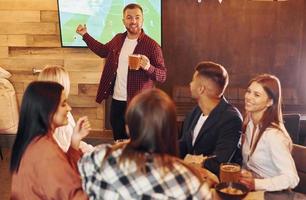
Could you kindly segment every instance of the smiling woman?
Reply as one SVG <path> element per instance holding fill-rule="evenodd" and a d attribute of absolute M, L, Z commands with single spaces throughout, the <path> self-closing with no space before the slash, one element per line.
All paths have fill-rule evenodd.
<path fill-rule="evenodd" d="M 89 133 L 90 127 L 87 117 L 80 118 L 76 125 L 71 141 L 71 146 L 66 155 L 57 145 L 53 137 L 54 129 L 60 126 L 67 124 L 67 114 L 70 110 L 64 90 L 63 86 L 58 83 L 52 82 L 41 82 L 37 81 L 29 84 L 24 94 L 21 106 L 19 122 L 16 138 L 13 148 L 10 169 L 12 176 L 12 199 L 70 199 L 74 197 L 78 199 L 87 199 L 86 195 L 83 193 L 78 173 L 76 168 L 76 164 L 82 153 L 78 151 L 80 140 Z"/>
<path fill-rule="evenodd" d="M 294 161 L 291 155 L 292 143 L 291 139 L 283 123 L 281 105 L 281 87 L 279 79 L 272 75 L 264 74 L 256 77 L 250 81 L 245 96 L 245 105 L 246 115 L 243 126 L 244 137 L 242 137 L 242 142 L 243 166 L 253 174 L 253 176 L 244 176 L 239 180 L 246 185 L 252 190 L 258 190 L 277 191 L 295 187 L 299 181 Z"/>

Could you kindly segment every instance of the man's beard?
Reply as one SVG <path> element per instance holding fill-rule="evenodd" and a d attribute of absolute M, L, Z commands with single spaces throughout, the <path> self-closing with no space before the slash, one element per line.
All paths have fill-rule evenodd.
<path fill-rule="evenodd" d="M 137 35 L 141 33 L 141 27 L 134 28 L 130 28 L 129 26 L 125 28 L 127 29 L 125 30 L 127 30 L 129 34 L 133 35 Z"/>

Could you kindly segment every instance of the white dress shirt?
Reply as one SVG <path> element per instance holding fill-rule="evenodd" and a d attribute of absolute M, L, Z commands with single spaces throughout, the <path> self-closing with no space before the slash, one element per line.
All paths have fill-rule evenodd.
<path fill-rule="evenodd" d="M 208 115 L 204 116 L 204 114 L 201 114 L 195 127 L 193 133 L 192 145 L 194 145 L 195 142 L 197 137 L 198 136 L 201 129 L 205 122 L 208 117 Z"/>
<path fill-rule="evenodd" d="M 255 178 L 255 190 L 277 191 L 290 188 L 293 188 L 298 185 L 299 179 L 295 165 L 294 161 L 291 155 L 292 142 L 289 135 L 286 130 L 282 123 L 280 126 L 282 130 L 275 128 L 267 128 L 264 132 L 260 140 L 259 140 L 256 148 L 252 155 L 250 155 L 251 148 L 250 148 L 252 137 L 253 131 L 255 135 L 253 143 L 253 145 L 259 130 L 256 126 L 256 130 L 254 132 L 254 125 L 251 120 L 247 126 L 245 138 L 242 150 L 243 160 L 243 166 L 249 170 L 250 170 L 261 178 Z"/>

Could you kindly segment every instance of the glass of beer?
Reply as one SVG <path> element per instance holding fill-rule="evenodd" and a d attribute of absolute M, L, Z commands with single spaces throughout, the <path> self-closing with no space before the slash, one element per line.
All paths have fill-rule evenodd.
<path fill-rule="evenodd" d="M 138 54 L 131 54 L 133 55 L 129 55 L 128 62 L 129 69 L 134 70 L 138 70 L 140 67 L 141 56 Z"/>
<path fill-rule="evenodd" d="M 220 182 L 239 182 L 239 180 L 241 169 L 240 165 L 239 165 L 235 163 L 222 163 L 220 166 Z"/>

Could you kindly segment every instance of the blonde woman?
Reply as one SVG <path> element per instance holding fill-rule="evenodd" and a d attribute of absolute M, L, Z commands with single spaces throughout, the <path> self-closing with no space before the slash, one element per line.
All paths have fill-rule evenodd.
<path fill-rule="evenodd" d="M 38 80 L 43 81 L 51 81 L 56 82 L 62 85 L 67 98 L 68 98 L 70 91 L 70 80 L 68 72 L 61 66 L 55 65 L 47 65 L 41 72 L 38 77 Z M 73 132 L 73 128 L 74 128 L 76 124 L 71 112 L 69 112 L 68 115 L 68 124 L 64 126 L 59 127 L 55 130 L 54 137 L 54 138 L 60 147 L 64 152 L 67 152 L 69 148 L 71 141 L 71 137 Z M 93 148 L 91 145 L 84 143 L 86 142 L 81 141 L 80 146 L 81 151 L 85 153 L 86 152 L 93 150 Z"/>

